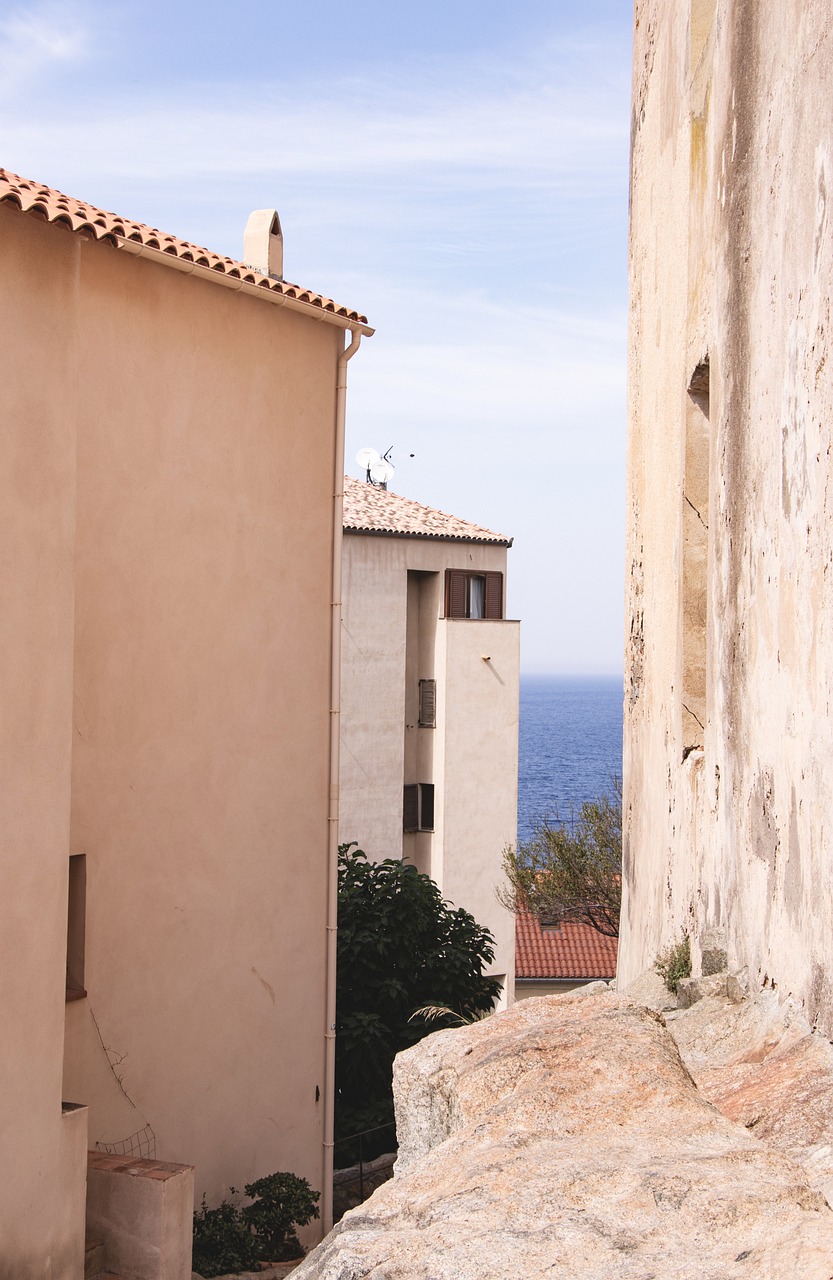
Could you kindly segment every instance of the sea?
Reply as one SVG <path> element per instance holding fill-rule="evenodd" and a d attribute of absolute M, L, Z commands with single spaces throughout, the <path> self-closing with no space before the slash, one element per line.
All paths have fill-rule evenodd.
<path fill-rule="evenodd" d="M 623 686 L 622 677 L 528 676 L 520 676 L 520 707 L 518 802 L 518 840 L 528 839 L 537 820 L 557 816 L 568 822 L 584 803 L 610 791 L 613 778 L 622 776 L 622 726 Z"/>

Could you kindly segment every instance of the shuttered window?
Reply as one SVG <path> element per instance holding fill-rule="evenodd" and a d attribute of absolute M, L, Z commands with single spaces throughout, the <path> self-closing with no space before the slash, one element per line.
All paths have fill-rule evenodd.
<path fill-rule="evenodd" d="M 503 573 L 493 571 L 474 573 L 465 570 L 447 569 L 445 584 L 445 614 L 446 618 L 489 619 L 503 619 Z"/>
<path fill-rule="evenodd" d="M 503 619 L 503 574 L 496 572 L 490 572 L 485 575 L 486 580 L 485 591 L 485 618 L 490 619 Z"/>
<path fill-rule="evenodd" d="M 406 784 L 403 789 L 403 831 L 411 832 L 419 830 L 419 789 L 418 784 Z"/>
<path fill-rule="evenodd" d="M 434 831 L 434 785 L 426 783 L 406 784 L 403 789 L 403 832 Z"/>
<path fill-rule="evenodd" d="M 419 679 L 419 712 L 418 723 L 420 727 L 436 727 L 436 681 L 432 679 Z"/>

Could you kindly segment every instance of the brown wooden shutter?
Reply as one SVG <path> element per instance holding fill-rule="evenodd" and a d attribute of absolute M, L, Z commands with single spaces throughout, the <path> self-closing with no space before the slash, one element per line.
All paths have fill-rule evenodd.
<path fill-rule="evenodd" d="M 503 619 L 503 575 L 499 572 L 488 572 L 484 575 L 486 579 L 485 590 L 485 599 L 484 618 L 489 619 Z"/>
<path fill-rule="evenodd" d="M 411 832 L 419 830 L 419 789 L 418 784 L 406 784 L 403 788 L 403 831 Z"/>
<path fill-rule="evenodd" d="M 467 574 L 461 570 L 447 569 L 445 584 L 445 616 L 449 618 L 465 618 L 467 614 Z"/>
<path fill-rule="evenodd" d="M 419 716 L 418 723 L 420 727 L 436 727 L 436 681 L 432 679 L 420 679 L 419 684 Z"/>

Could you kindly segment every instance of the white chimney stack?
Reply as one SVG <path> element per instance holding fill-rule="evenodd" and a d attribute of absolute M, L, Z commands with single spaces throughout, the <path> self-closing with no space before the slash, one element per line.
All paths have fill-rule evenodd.
<path fill-rule="evenodd" d="M 243 259 L 245 264 L 260 273 L 279 280 L 283 280 L 283 240 L 280 222 L 277 211 L 273 209 L 261 209 L 251 213 L 247 222 L 244 235 L 244 248 Z"/>

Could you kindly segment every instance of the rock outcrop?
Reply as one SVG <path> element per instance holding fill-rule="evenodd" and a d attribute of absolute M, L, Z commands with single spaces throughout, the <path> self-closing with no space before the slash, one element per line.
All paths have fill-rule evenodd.
<path fill-rule="evenodd" d="M 813 1032 L 798 1004 L 768 989 L 741 1003 L 711 995 L 681 1013 L 667 1015 L 669 1029 L 701 1093 L 728 1117 L 742 1125 L 764 1143 L 787 1154 L 802 1166 L 812 1185 L 833 1204 L 833 1047 L 825 1038 Z"/>
<path fill-rule="evenodd" d="M 397 1059 L 394 1076 L 401 1150 L 394 1179 L 346 1217 L 295 1273 L 295 1280 L 479 1280 L 549 1276 L 579 1280 L 725 1280 L 729 1278 L 827 1280 L 833 1275 L 833 1212 L 793 1158 L 762 1143 L 749 1130 L 720 1114 L 699 1092 L 659 1014 L 612 993 L 571 995 L 530 1000 L 475 1026 L 436 1033 Z"/>

